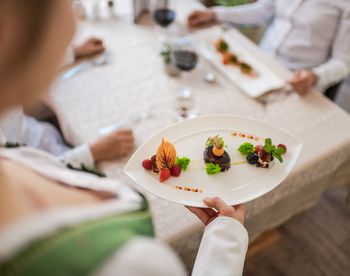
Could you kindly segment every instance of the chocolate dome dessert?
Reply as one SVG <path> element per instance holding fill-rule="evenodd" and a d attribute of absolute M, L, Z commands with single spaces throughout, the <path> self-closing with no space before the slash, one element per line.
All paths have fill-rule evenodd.
<path fill-rule="evenodd" d="M 207 146 L 205 150 L 204 151 L 204 160 L 206 164 L 209 163 L 216 164 L 220 166 L 221 170 L 221 172 L 223 172 L 227 171 L 230 167 L 230 157 L 226 151 L 224 149 L 225 144 L 224 143 L 223 139 L 217 135 L 213 137 L 209 137 L 207 141 Z"/>

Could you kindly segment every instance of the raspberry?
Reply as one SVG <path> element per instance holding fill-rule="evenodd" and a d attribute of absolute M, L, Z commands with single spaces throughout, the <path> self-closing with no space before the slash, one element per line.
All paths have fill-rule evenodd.
<path fill-rule="evenodd" d="M 255 152 L 258 153 L 263 149 L 263 146 L 261 145 L 256 145 L 255 148 Z"/>
<path fill-rule="evenodd" d="M 283 154 L 287 152 L 287 148 L 286 145 L 282 144 L 280 144 L 276 147 L 281 148 L 284 150 Z"/>
<path fill-rule="evenodd" d="M 171 169 L 170 172 L 171 170 L 171 176 L 178 177 L 180 175 L 181 171 L 181 167 L 179 165 L 175 164 L 174 164 Z"/>
<path fill-rule="evenodd" d="M 170 178 L 171 174 L 169 169 L 162 169 L 160 172 L 160 182 L 164 182 L 165 181 L 169 178 Z"/>
<path fill-rule="evenodd" d="M 264 150 L 261 150 L 258 155 L 259 155 L 260 159 L 264 162 L 271 162 L 272 160 L 272 155 L 268 153 Z"/>
<path fill-rule="evenodd" d="M 142 166 L 147 170 L 152 170 L 152 161 L 149 159 L 145 159 L 144 161 L 143 159 Z"/>

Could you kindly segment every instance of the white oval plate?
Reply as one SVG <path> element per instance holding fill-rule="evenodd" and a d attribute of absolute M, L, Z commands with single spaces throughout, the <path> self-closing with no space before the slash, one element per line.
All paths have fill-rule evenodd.
<path fill-rule="evenodd" d="M 267 124 L 250 118 L 231 115 L 208 115 L 187 120 L 170 126 L 162 130 L 147 141 L 134 153 L 124 168 L 124 173 L 130 177 L 135 183 L 145 190 L 161 198 L 180 204 L 205 208 L 202 199 L 208 196 L 218 196 L 231 205 L 242 203 L 255 199 L 267 193 L 279 185 L 288 175 L 294 166 L 301 152 L 302 144 L 300 140 L 295 137 Z M 186 172 L 182 171 L 180 177 L 172 177 L 163 183 L 159 182 L 159 175 L 145 170 L 142 166 L 142 161 L 154 155 L 163 137 L 175 145 L 178 157 L 186 156 L 192 160 Z M 283 156 L 284 162 L 280 163 L 276 159 L 270 168 L 266 169 L 260 168 L 244 163 L 245 159 L 237 150 L 240 144 L 248 141 L 254 144 L 264 144 L 264 139 L 270 137 L 275 145 L 282 143 L 286 145 L 288 149 L 287 153 Z M 227 146 L 226 150 L 230 156 L 232 164 L 230 169 L 226 172 L 215 175 L 207 175 L 203 158 L 207 137 L 217 135 L 223 136 Z M 198 189 L 203 192 L 195 192 L 176 189 L 176 186 Z M 239 133 L 255 137 L 253 139 L 239 137 Z M 232 135 L 236 132 L 237 136 Z"/>

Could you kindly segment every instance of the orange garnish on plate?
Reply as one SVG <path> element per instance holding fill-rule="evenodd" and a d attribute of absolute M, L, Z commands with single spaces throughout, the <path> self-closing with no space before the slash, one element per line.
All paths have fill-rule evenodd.
<path fill-rule="evenodd" d="M 223 155 L 225 151 L 224 147 L 220 148 L 217 148 L 215 145 L 212 150 L 213 154 L 218 157 L 222 156 Z"/>
<path fill-rule="evenodd" d="M 211 145 L 213 146 L 212 151 L 215 156 L 220 157 L 224 154 L 225 150 L 224 147 L 225 145 L 222 137 L 219 137 L 219 135 L 217 135 L 213 137 L 208 137 L 207 144 L 207 145 Z"/>
<path fill-rule="evenodd" d="M 159 170 L 166 169 L 171 169 L 174 164 L 175 164 L 176 156 L 176 150 L 174 146 L 168 141 L 164 139 L 162 139 L 162 143 L 161 144 L 158 148 L 156 154 L 156 164 Z"/>

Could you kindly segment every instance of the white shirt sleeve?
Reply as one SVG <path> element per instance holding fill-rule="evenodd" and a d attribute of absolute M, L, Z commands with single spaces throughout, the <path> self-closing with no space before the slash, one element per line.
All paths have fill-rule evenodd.
<path fill-rule="evenodd" d="M 87 144 L 83 144 L 83 145 L 78 146 L 69 150 L 65 152 L 59 156 L 62 161 L 66 164 L 70 164 L 74 166 L 75 167 L 80 168 L 83 163 L 85 167 L 92 169 L 90 168 L 95 168 L 95 164 L 93 156 L 90 148 Z"/>
<path fill-rule="evenodd" d="M 212 221 L 206 228 L 202 239 L 194 267 L 192 274 L 192 276 L 209 276 L 213 275 L 230 276 L 241 276 L 243 272 L 244 263 L 249 241 L 248 234 L 246 230 L 242 224 L 236 220 L 231 218 L 221 216 Z"/>
<path fill-rule="evenodd" d="M 272 20 L 275 14 L 275 0 L 259 0 L 259 1 L 249 4 L 239 6 L 235 7 L 216 7 L 212 9 L 214 11 L 216 19 L 219 21 L 229 22 L 237 24 L 256 25 L 263 25 L 267 23 Z"/>
<path fill-rule="evenodd" d="M 318 81 L 316 86 L 318 90 L 323 91 L 332 85 L 337 83 L 346 78 L 346 76 L 350 74 L 350 7 L 344 12 L 342 17 L 340 21 L 338 31 L 335 38 L 332 49 L 331 58 L 325 63 L 320 65 L 313 69 L 318 77 Z"/>
<path fill-rule="evenodd" d="M 46 151 L 58 157 L 65 163 L 69 163 L 75 167 L 80 168 L 82 163 L 89 168 L 94 168 L 94 160 L 89 146 L 85 144 L 72 148 L 66 145 L 61 135 L 57 129 L 49 123 L 41 122 L 29 116 L 23 115 L 20 143 L 26 144 L 29 146 Z"/>
<path fill-rule="evenodd" d="M 39 121 L 34 118 L 24 115 L 21 109 L 16 109 L 1 118 L 0 123 L 1 133 L 3 137 L 0 137 L 3 143 L 7 142 L 13 142 L 27 145 L 29 147 L 40 149 L 60 158 L 65 164 L 69 163 L 75 167 L 80 168 L 82 163 L 89 168 L 94 168 L 94 159 L 92 155 L 90 147 L 88 145 L 84 144 L 72 149 L 72 148 L 66 145 L 59 131 L 51 124 Z"/>
<path fill-rule="evenodd" d="M 94 159 L 90 148 L 87 144 L 83 144 L 74 148 L 72 148 L 65 144 L 64 140 L 59 132 L 55 127 L 48 123 L 40 122 L 33 118 L 26 116 L 22 126 L 22 133 L 23 133 L 21 142 L 30 146 L 46 151 L 56 156 L 60 159 L 66 164 L 70 164 L 75 167 L 80 168 L 82 164 L 89 168 L 95 168 Z"/>

